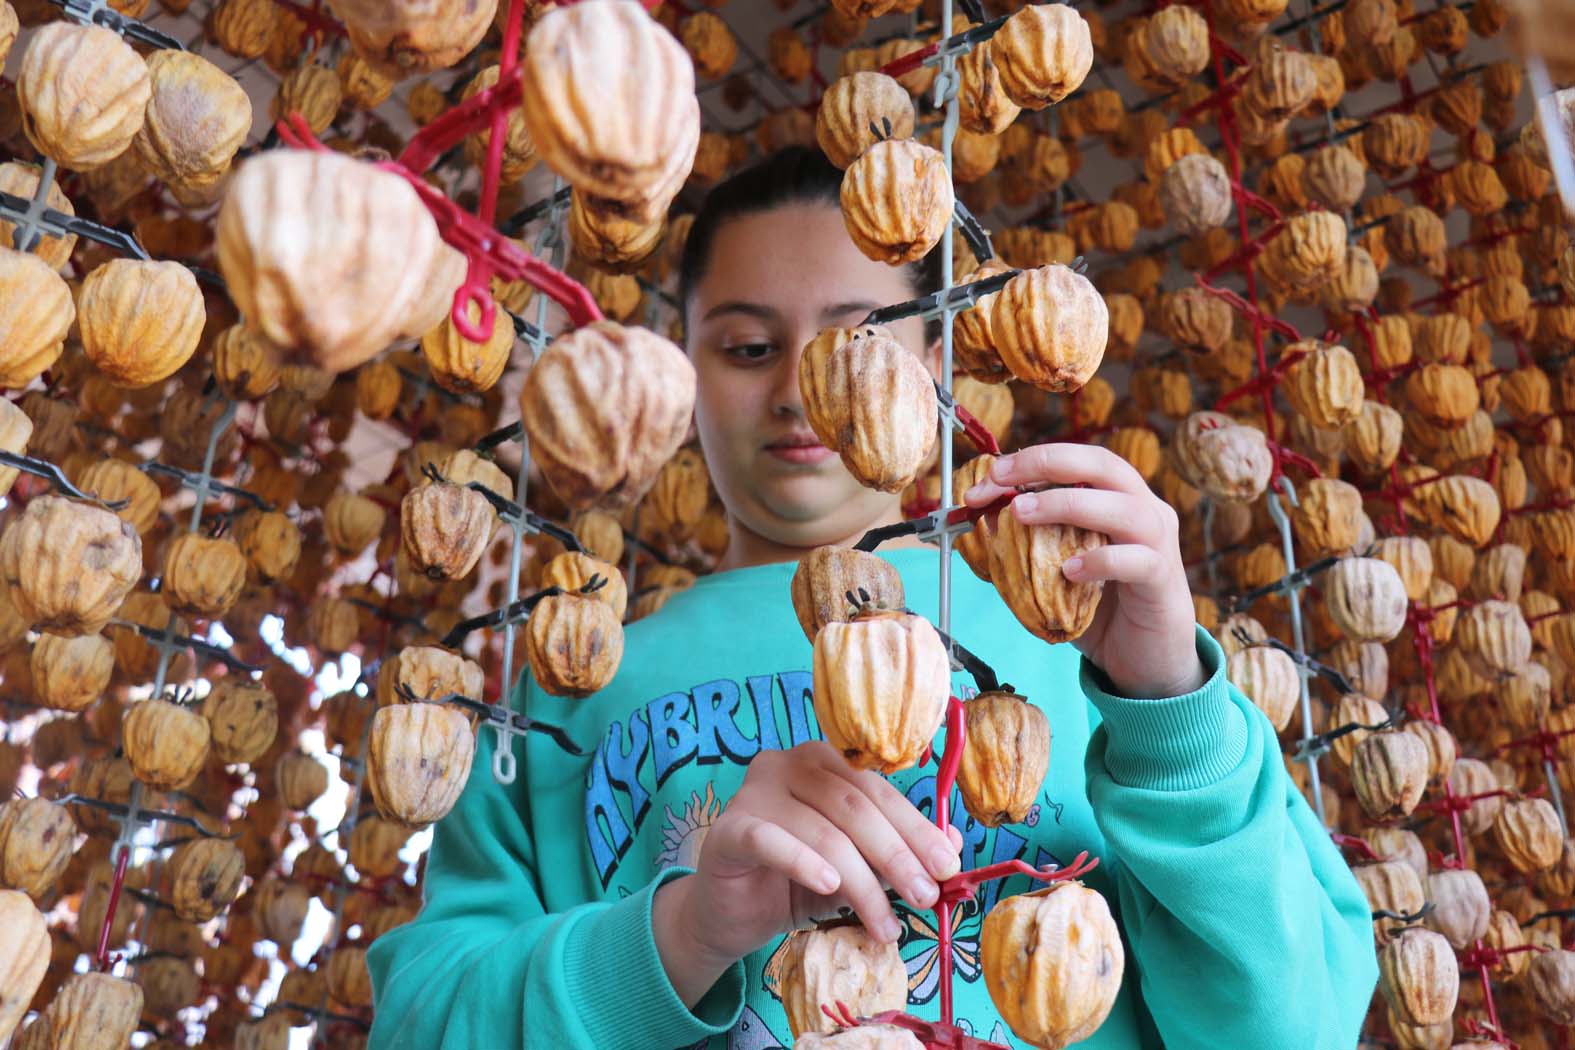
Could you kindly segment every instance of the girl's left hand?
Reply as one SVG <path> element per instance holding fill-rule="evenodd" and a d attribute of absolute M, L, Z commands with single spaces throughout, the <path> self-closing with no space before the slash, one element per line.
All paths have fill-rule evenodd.
<path fill-rule="evenodd" d="M 1022 487 L 1086 485 L 1017 494 L 1008 511 L 1025 524 L 1065 524 L 1105 534 L 1110 543 L 1064 563 L 1063 572 L 1073 582 L 1108 581 L 1090 628 L 1072 644 L 1103 671 L 1118 694 L 1135 698 L 1165 698 L 1193 692 L 1206 681 L 1194 634 L 1195 612 L 1180 552 L 1176 510 L 1159 498 L 1128 462 L 1102 446 L 1050 442 L 996 458 L 987 479 L 966 491 L 965 504 L 983 506 Z"/>

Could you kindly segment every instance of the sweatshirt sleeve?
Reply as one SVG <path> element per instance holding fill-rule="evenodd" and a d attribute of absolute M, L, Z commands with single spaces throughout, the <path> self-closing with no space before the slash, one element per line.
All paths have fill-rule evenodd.
<path fill-rule="evenodd" d="M 1147 1008 L 1169 1050 L 1242 1045 L 1261 1050 L 1355 1047 L 1378 975 L 1368 902 L 1329 836 L 1287 774 L 1274 731 L 1262 713 L 1225 679 L 1223 653 L 1212 637 L 1199 627 L 1196 644 L 1210 679 L 1195 693 L 1157 701 L 1112 696 L 1102 673 L 1084 660 L 1081 685 L 1103 720 L 1090 739 L 1085 768 L 1090 801 L 1114 859 L 1119 905 Z"/>
<path fill-rule="evenodd" d="M 568 1047 L 633 1050 L 690 1045 L 732 1028 L 744 1002 L 744 966 L 736 963 L 691 1011 L 678 997 L 660 961 L 650 923 L 654 890 L 686 870 L 668 869 L 632 896 L 549 911 L 542 904 L 526 810 L 515 802 L 515 791 L 496 784 L 490 773 L 492 746 L 480 741 L 466 789 L 451 814 L 437 824 L 426 871 L 424 908 L 416 919 L 375 939 L 367 954 L 376 1003 L 370 1050 L 561 1050 Z"/>

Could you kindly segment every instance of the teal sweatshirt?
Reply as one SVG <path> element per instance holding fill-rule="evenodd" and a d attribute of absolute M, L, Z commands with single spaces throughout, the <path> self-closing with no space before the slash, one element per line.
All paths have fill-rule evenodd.
<path fill-rule="evenodd" d="M 417 919 L 378 938 L 367 953 L 376 996 L 371 1050 L 678 1050 L 763 1050 L 792 1044 L 778 992 L 780 939 L 733 966 L 691 1011 L 676 995 L 659 961 L 649 918 L 655 888 L 693 869 L 705 833 L 738 788 L 753 754 L 819 738 L 812 703 L 812 653 L 790 606 L 791 562 L 704 577 L 656 614 L 628 627 L 622 664 L 609 687 L 585 700 L 556 699 L 522 679 L 513 704 L 533 718 L 562 725 L 589 757 L 570 757 L 540 733 L 519 744 L 520 774 L 511 787 L 493 782 L 491 732 L 483 732 L 469 782 L 453 812 L 437 825 L 425 876 L 425 907 Z M 1355 1046 L 1377 977 L 1368 903 L 1336 848 L 1285 772 L 1273 727 L 1225 678 L 1222 651 L 1201 628 L 1196 641 L 1209 681 L 1193 694 L 1162 700 L 1121 699 L 1071 645 L 1046 645 L 1021 627 L 993 590 L 955 560 L 954 635 L 1048 714 L 1053 736 L 1050 770 L 1037 804 L 1023 823 L 988 829 L 970 818 L 955 791 L 951 805 L 968 869 L 1006 859 L 1065 864 L 1085 849 L 1102 861 L 1085 882 L 1105 895 L 1125 935 L 1125 985 L 1104 1025 L 1080 1047 L 1095 1049 L 1347 1050 Z M 953 949 L 957 1022 L 975 1035 L 1020 1048 L 989 1000 L 978 961 L 981 918 L 1001 897 L 1033 888 L 1019 876 L 989 884 L 955 913 Z M 933 914 L 900 908 L 911 1014 L 938 1018 L 938 946 Z M 918 547 L 888 554 L 904 578 L 909 608 L 934 619 L 938 606 L 938 556 Z M 934 761 L 891 778 L 921 810 L 933 811 Z M 959 673 L 952 689 L 971 696 L 972 680 Z"/>

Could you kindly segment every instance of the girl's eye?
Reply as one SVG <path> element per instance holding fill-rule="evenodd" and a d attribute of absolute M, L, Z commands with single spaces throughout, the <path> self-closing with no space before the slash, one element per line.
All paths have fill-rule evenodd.
<path fill-rule="evenodd" d="M 774 347 L 768 343 L 747 343 L 725 347 L 724 352 L 730 357 L 743 362 L 752 362 L 761 361 L 773 351 Z"/>

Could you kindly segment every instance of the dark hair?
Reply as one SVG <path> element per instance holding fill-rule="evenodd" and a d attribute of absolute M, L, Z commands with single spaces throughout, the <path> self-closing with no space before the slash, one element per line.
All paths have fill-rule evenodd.
<path fill-rule="evenodd" d="M 842 174 L 818 149 L 801 146 L 790 146 L 769 155 L 712 188 L 702 202 L 685 242 L 679 271 L 678 294 L 681 311 L 687 312 L 690 295 L 707 270 L 716 234 L 726 221 L 795 203 L 824 202 L 839 206 Z M 905 268 L 915 297 L 940 288 L 943 261 L 938 248 Z M 939 336 L 939 324 L 932 322 L 926 326 L 926 338 Z"/>

